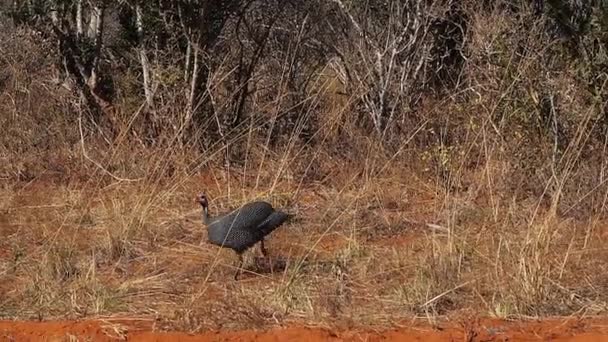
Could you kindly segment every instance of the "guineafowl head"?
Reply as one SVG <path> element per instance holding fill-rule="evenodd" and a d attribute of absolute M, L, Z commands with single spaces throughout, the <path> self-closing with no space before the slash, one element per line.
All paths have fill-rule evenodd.
<path fill-rule="evenodd" d="M 205 194 L 201 193 L 202 194 L 199 194 L 197 198 L 197 202 L 201 205 L 203 209 L 203 213 L 202 217 L 203 221 L 204 224 L 208 224 L 209 220 L 208 211 L 208 200 Z"/>
<path fill-rule="evenodd" d="M 208 208 L 208 200 L 205 194 L 203 193 L 202 193 L 198 195 L 196 200 L 204 209 Z"/>

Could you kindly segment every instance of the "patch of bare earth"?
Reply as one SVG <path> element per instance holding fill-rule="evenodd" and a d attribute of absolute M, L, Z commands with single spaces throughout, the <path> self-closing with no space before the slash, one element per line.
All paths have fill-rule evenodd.
<path fill-rule="evenodd" d="M 357 329 L 348 330 L 294 326 L 273 328 L 262 330 L 248 330 L 228 332 L 212 331 L 195 334 L 161 331 L 155 330 L 152 322 L 143 321 L 135 322 L 128 320 L 114 319 L 110 320 L 65 321 L 37 323 L 33 322 L 0 322 L 0 339 L 8 341 L 46 341 L 81 340 L 108 341 L 124 340 L 133 341 L 198 341 L 202 342 L 211 341 L 385 341 L 531 341 L 539 340 L 564 341 L 608 341 L 608 320 L 584 320 L 572 319 L 523 322 L 513 322 L 494 320 L 476 320 L 454 324 L 441 324 L 434 326 L 411 324 L 407 326 L 380 331 Z"/>

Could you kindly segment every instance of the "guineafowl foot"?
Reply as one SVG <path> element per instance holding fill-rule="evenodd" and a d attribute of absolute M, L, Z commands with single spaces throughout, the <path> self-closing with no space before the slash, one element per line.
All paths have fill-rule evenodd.
<path fill-rule="evenodd" d="M 253 272 L 260 274 L 273 274 L 279 272 L 283 272 L 286 268 L 287 264 L 287 260 L 280 256 L 274 256 L 270 257 L 254 257 L 254 267 Z"/>

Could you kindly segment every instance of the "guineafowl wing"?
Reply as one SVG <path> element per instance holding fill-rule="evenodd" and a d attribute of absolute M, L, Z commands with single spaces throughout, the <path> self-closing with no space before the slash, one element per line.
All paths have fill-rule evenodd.
<path fill-rule="evenodd" d="M 227 230 L 247 230 L 259 225 L 273 213 L 273 208 L 269 203 L 263 202 L 253 202 L 245 205 L 224 216 L 218 218 L 212 222 L 212 226 L 222 227 Z"/>

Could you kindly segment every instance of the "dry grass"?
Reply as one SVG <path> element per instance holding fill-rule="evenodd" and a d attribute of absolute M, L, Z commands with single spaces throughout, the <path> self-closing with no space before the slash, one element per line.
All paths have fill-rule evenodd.
<path fill-rule="evenodd" d="M 481 189 L 473 189 L 461 194 L 448 191 L 440 184 L 414 176 L 416 171 L 392 165 L 372 177 L 361 173 L 361 165 L 351 165 L 336 172 L 335 178 L 324 184 L 301 184 L 300 179 L 280 179 L 270 188 L 245 184 L 240 177 L 211 169 L 199 176 L 181 176 L 169 182 L 119 182 L 102 188 L 93 183 L 62 186 L 41 182 L 24 187 L 16 184 L 4 186 L 2 210 L 2 301 L 0 307 L 4 318 L 53 318 L 126 315 L 159 320 L 160 326 L 194 330 L 212 327 L 241 328 L 300 321 L 317 325 L 345 324 L 386 325 L 417 317 L 436 318 L 459 314 L 463 309 L 504 318 L 517 317 L 606 313 L 606 231 L 600 218 L 581 221 L 556 214 L 554 209 L 538 207 L 538 201 L 498 200 L 480 203 Z M 200 189 L 208 192 L 212 199 L 212 212 L 225 210 L 255 197 L 269 198 L 276 206 L 286 206 L 297 218 L 273 234 L 269 242 L 273 268 L 256 256 L 257 250 L 246 256 L 248 273 L 241 282 L 231 280 L 236 258 L 232 253 L 203 243 L 204 233 L 193 197 Z M 477 188 L 488 186 L 479 181 Z"/>
<path fill-rule="evenodd" d="M 233 329 L 295 322 L 317 325 L 393 325 L 412 319 L 434 320 L 466 314 L 512 318 L 606 314 L 608 310 L 608 254 L 606 156 L 590 152 L 605 151 L 606 143 L 596 142 L 599 105 L 569 71 L 535 84 L 545 74 L 544 61 L 533 53 L 516 61 L 512 40 L 498 41 L 514 26 L 502 21 L 490 31 L 494 17 L 474 18 L 473 52 L 465 67 L 471 87 L 441 101 L 430 99 L 412 117 L 421 119 L 393 146 L 384 146 L 352 123 L 347 114 L 355 110 L 355 96 L 336 95 L 339 81 L 330 74 L 321 76 L 306 92 L 312 108 L 326 108 L 308 144 L 297 139 L 304 126 L 318 113 L 311 108 L 288 134 L 273 143 L 263 125 L 280 117 L 282 103 L 261 104 L 268 116 L 251 120 L 250 126 L 202 152 L 179 140 L 175 131 L 161 144 L 147 147 L 128 133 L 140 111 L 123 109 L 125 133 L 108 145 L 101 136 L 83 134 L 77 121 L 58 114 L 73 98 L 60 98 L 46 109 L 59 117 L 52 127 L 36 120 L 48 112 L 13 102 L 12 112 L 23 111 L 26 121 L 5 117 L 0 123 L 24 135 L 22 143 L 3 137 L 0 196 L 0 319 L 36 319 L 125 316 L 154 320 L 159 327 L 195 331 L 212 327 Z M 295 218 L 268 238 L 271 261 L 261 260 L 253 249 L 246 257 L 246 275 L 239 281 L 232 280 L 236 259 L 232 252 L 207 245 L 194 196 L 202 190 L 211 197 L 211 213 L 222 212 L 251 199 L 264 198 L 294 214 Z M 566 124 L 571 139 L 562 146 L 526 125 L 538 112 L 537 93 L 548 83 L 553 93 L 566 94 L 560 101 L 560 110 L 575 113 Z M 236 166 L 220 165 L 228 147 L 241 153 Z M 3 108 L 7 110 L 8 97 L 23 99 L 15 89 L 33 86 L 17 78 L 13 91 L 3 98 Z M 42 147 L 27 143 L 37 136 L 47 137 Z M 539 41 L 532 40 L 534 52 L 545 49 Z M 30 90 L 49 97 L 48 88 Z M 573 83 L 580 94 L 567 89 Z M 49 137 L 63 136 L 59 143 Z"/>

